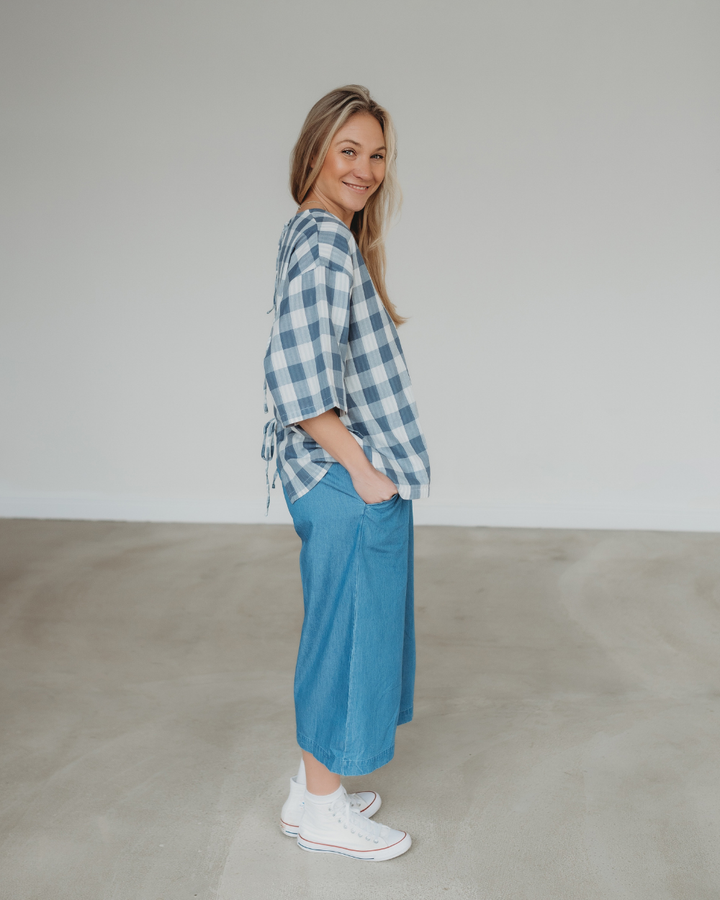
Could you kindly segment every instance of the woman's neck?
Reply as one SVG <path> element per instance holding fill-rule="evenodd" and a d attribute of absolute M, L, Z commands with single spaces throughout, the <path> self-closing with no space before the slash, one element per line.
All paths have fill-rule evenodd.
<path fill-rule="evenodd" d="M 298 208 L 298 213 L 313 208 L 318 208 L 330 213 L 342 221 L 350 229 L 354 213 L 351 211 L 342 209 L 332 202 L 327 200 L 312 190 L 309 194 Z"/>

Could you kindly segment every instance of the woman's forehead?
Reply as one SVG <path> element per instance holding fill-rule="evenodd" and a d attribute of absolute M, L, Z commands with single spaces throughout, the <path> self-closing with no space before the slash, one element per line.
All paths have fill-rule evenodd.
<path fill-rule="evenodd" d="M 353 115 L 338 131 L 334 141 L 351 140 L 359 144 L 370 144 L 374 142 L 378 145 L 382 145 L 384 138 L 382 129 L 377 119 L 369 113 L 361 112 Z"/>

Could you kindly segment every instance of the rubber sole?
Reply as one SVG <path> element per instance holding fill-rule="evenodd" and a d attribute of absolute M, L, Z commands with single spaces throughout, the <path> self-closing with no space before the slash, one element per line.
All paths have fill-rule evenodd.
<path fill-rule="evenodd" d="M 404 833 L 404 837 L 399 841 L 388 847 L 363 851 L 336 845 L 331 845 L 313 841 L 298 835 L 297 843 L 301 849 L 312 852 L 332 853 L 364 861 L 384 861 L 398 857 L 408 851 L 412 845 L 410 834 Z"/>
<path fill-rule="evenodd" d="M 280 828 L 282 833 L 287 836 L 292 837 L 297 837 L 299 832 L 299 826 L 284 822 L 281 818 L 280 823 Z"/>

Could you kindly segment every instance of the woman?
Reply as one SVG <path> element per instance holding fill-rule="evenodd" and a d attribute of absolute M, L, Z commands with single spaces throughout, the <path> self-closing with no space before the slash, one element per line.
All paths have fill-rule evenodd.
<path fill-rule="evenodd" d="M 335 853 L 375 861 L 393 858 L 410 849 L 410 835 L 370 821 L 382 802 L 374 791 L 347 795 L 340 776 L 367 774 L 392 759 L 396 726 L 412 719 L 414 660 L 412 499 L 429 495 L 429 460 L 396 327 L 402 322 L 386 293 L 384 229 L 399 197 L 395 173 L 395 134 L 389 114 L 360 86 L 352 85 L 329 92 L 309 112 L 292 155 L 291 190 L 299 210 L 285 227 L 280 240 L 275 287 L 275 318 L 265 359 L 266 382 L 274 404 L 274 417 L 266 426 L 263 456 L 269 461 L 276 440 L 278 468 L 295 528 L 302 541 L 300 560 L 305 612 L 295 678 L 296 737 L 304 755 L 281 814 L 281 827 L 302 849 Z"/>

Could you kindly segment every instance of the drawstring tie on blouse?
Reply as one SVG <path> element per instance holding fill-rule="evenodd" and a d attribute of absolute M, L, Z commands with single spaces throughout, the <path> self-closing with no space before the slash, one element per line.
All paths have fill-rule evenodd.
<path fill-rule="evenodd" d="M 269 477 L 269 469 L 270 463 L 275 454 L 277 439 L 277 421 L 274 416 L 265 424 L 263 434 L 263 442 L 261 452 L 261 457 L 266 463 L 266 479 L 267 493 L 266 516 L 268 516 L 271 496 L 270 493 L 271 486 L 274 490 L 278 473 L 277 464 L 274 474 L 271 485 Z"/>

